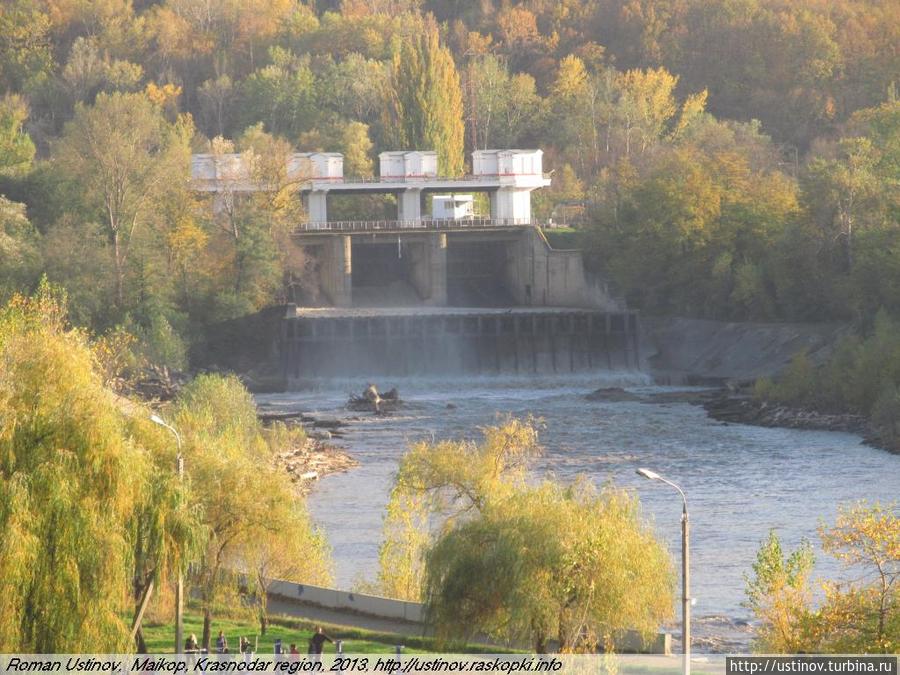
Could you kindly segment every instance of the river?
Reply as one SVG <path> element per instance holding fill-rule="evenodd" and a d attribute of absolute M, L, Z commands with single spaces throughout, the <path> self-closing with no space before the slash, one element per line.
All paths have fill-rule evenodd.
<path fill-rule="evenodd" d="M 545 421 L 540 440 L 545 449 L 534 470 L 567 481 L 580 474 L 637 490 L 646 515 L 680 564 L 680 496 L 669 487 L 636 476 L 637 467 L 648 467 L 681 484 L 688 496 L 692 528 L 691 546 L 696 648 L 709 651 L 748 649 L 752 631 L 748 609 L 743 607 L 745 582 L 760 543 L 774 527 L 788 550 L 805 538 L 816 543 L 819 522 L 833 522 L 838 504 L 861 499 L 889 501 L 900 493 L 900 457 L 863 445 L 859 436 L 843 433 L 764 428 L 718 422 L 708 418 L 702 408 L 683 402 L 652 402 L 652 395 L 674 390 L 652 385 L 650 378 L 640 373 L 610 373 L 567 377 L 534 379 L 510 378 L 381 381 L 382 389 L 396 385 L 407 404 L 400 412 L 387 416 L 360 415 L 344 411 L 348 391 L 361 389 L 361 382 L 327 381 L 303 391 L 257 397 L 262 408 L 300 410 L 349 421 L 341 442 L 361 464 L 353 471 L 324 478 L 309 497 L 310 512 L 332 542 L 338 587 L 351 588 L 356 581 L 375 578 L 383 512 L 397 463 L 409 442 L 424 438 L 477 437 L 476 427 L 494 422 L 498 415 L 536 415 Z M 622 386 L 634 393 L 651 396 L 651 402 L 587 401 L 584 395 L 601 386 Z M 835 561 L 816 548 L 816 574 L 829 577 L 842 575 Z"/>

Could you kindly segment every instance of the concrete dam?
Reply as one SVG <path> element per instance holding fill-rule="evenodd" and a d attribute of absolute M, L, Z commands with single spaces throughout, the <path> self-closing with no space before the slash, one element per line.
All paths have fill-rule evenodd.
<path fill-rule="evenodd" d="M 289 382 L 321 377 L 387 376 L 563 374 L 594 370 L 638 369 L 640 364 L 638 322 L 636 313 L 556 308 L 479 309 L 475 308 L 406 308 L 367 310 L 308 310 L 292 307 L 282 323 L 281 352 L 284 371 Z"/>
<path fill-rule="evenodd" d="M 472 176 L 438 178 L 436 153 L 424 151 L 382 152 L 380 177 L 363 179 L 343 177 L 342 156 L 336 153 L 296 153 L 289 162 L 306 208 L 307 220 L 295 226 L 291 244 L 301 249 L 315 273 L 317 307 L 289 305 L 277 331 L 275 353 L 288 386 L 309 378 L 424 375 L 559 374 L 595 370 L 639 369 L 639 318 L 609 297 L 604 286 L 589 279 L 579 250 L 554 250 L 531 214 L 531 192 L 551 183 L 541 169 L 541 150 L 485 150 L 472 153 Z M 241 157 L 201 155 L 194 157 L 195 189 L 214 193 L 214 207 L 222 192 L 261 189 L 242 168 Z M 396 219 L 343 221 L 329 219 L 329 201 L 334 196 L 374 194 L 391 195 L 397 203 Z M 490 215 L 475 215 L 473 192 L 486 194 Z"/>

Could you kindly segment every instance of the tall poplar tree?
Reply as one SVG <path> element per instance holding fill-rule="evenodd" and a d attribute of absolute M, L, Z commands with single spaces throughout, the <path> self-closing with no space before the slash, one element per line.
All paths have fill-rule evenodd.
<path fill-rule="evenodd" d="M 464 167 L 464 142 L 463 101 L 459 75 L 449 49 L 441 45 L 438 27 L 430 14 L 425 20 L 421 33 L 402 41 L 395 49 L 392 62 L 390 89 L 385 124 L 387 139 L 400 149 L 436 150 L 438 154 L 438 166 L 440 174 L 450 176 L 462 174 Z"/>

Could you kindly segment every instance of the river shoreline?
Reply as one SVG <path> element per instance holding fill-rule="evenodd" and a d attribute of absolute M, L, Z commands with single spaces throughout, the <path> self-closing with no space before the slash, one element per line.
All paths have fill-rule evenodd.
<path fill-rule="evenodd" d="M 586 395 L 585 399 L 591 401 L 621 402 L 628 401 L 655 403 L 683 402 L 702 407 L 710 418 L 725 423 L 743 424 L 762 427 L 852 433 L 862 437 L 862 442 L 872 447 L 894 454 L 900 454 L 900 447 L 879 435 L 869 419 L 864 416 L 850 413 L 823 413 L 815 410 L 774 403 L 757 399 L 744 389 L 736 390 L 718 385 L 702 391 L 670 392 L 644 395 L 616 387 L 598 389 Z"/>
<path fill-rule="evenodd" d="M 827 413 L 759 400 L 748 394 L 736 394 L 724 389 L 718 391 L 718 395 L 695 402 L 704 408 L 710 418 L 727 423 L 737 423 L 763 427 L 797 429 L 819 431 L 847 432 L 862 436 L 862 442 L 870 446 L 894 454 L 900 454 L 900 447 L 881 436 L 874 428 L 870 420 L 864 416 L 850 413 Z"/>
<path fill-rule="evenodd" d="M 344 448 L 332 443 L 332 439 L 342 437 L 340 427 L 344 426 L 344 422 L 336 419 L 321 419 L 299 411 L 274 411 L 258 407 L 257 416 L 264 427 L 276 422 L 290 427 L 303 428 L 304 434 L 299 442 L 278 449 L 274 457 L 274 465 L 284 470 L 288 475 L 297 494 L 305 496 L 311 492 L 318 480 L 327 476 L 347 471 L 358 466 L 360 462 Z"/>

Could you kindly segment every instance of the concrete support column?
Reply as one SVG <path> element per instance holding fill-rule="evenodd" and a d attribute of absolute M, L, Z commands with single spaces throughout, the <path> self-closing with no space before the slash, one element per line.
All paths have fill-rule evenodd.
<path fill-rule="evenodd" d="M 522 228 L 517 241 L 511 241 L 507 244 L 506 265 L 504 271 L 504 279 L 507 288 L 513 296 L 517 304 L 525 306 L 542 305 L 542 274 L 546 275 L 546 264 L 542 256 L 544 252 L 533 228 Z"/>
<path fill-rule="evenodd" d="M 428 244 L 428 254 L 430 270 L 430 278 L 431 294 L 428 303 L 437 306 L 446 306 L 448 300 L 447 295 L 447 233 L 430 233 Z"/>
<path fill-rule="evenodd" d="M 498 220 L 514 220 L 519 223 L 526 224 L 531 224 L 531 203 L 530 199 L 531 189 L 519 189 L 507 187 L 501 187 L 497 191 L 490 193 L 491 218 Z"/>
<path fill-rule="evenodd" d="M 421 220 L 421 189 L 415 188 L 408 188 L 400 192 L 397 198 L 398 210 L 398 220 Z"/>
<path fill-rule="evenodd" d="M 212 207 L 213 216 L 218 216 L 224 213 L 227 209 L 229 205 L 229 196 L 230 196 L 233 201 L 233 195 L 228 195 L 222 192 L 213 192 Z"/>
<path fill-rule="evenodd" d="M 320 282 L 323 290 L 333 305 L 339 307 L 352 307 L 352 239 L 350 234 L 327 238 L 319 265 Z"/>
<path fill-rule="evenodd" d="M 426 305 L 431 306 L 445 306 L 447 302 L 447 234 L 440 232 L 433 232 L 408 238 L 409 244 L 406 250 L 409 258 L 410 281 Z"/>
<path fill-rule="evenodd" d="M 309 222 L 314 223 L 323 223 L 327 222 L 327 191 L 313 191 L 307 194 L 307 206 Z"/>

